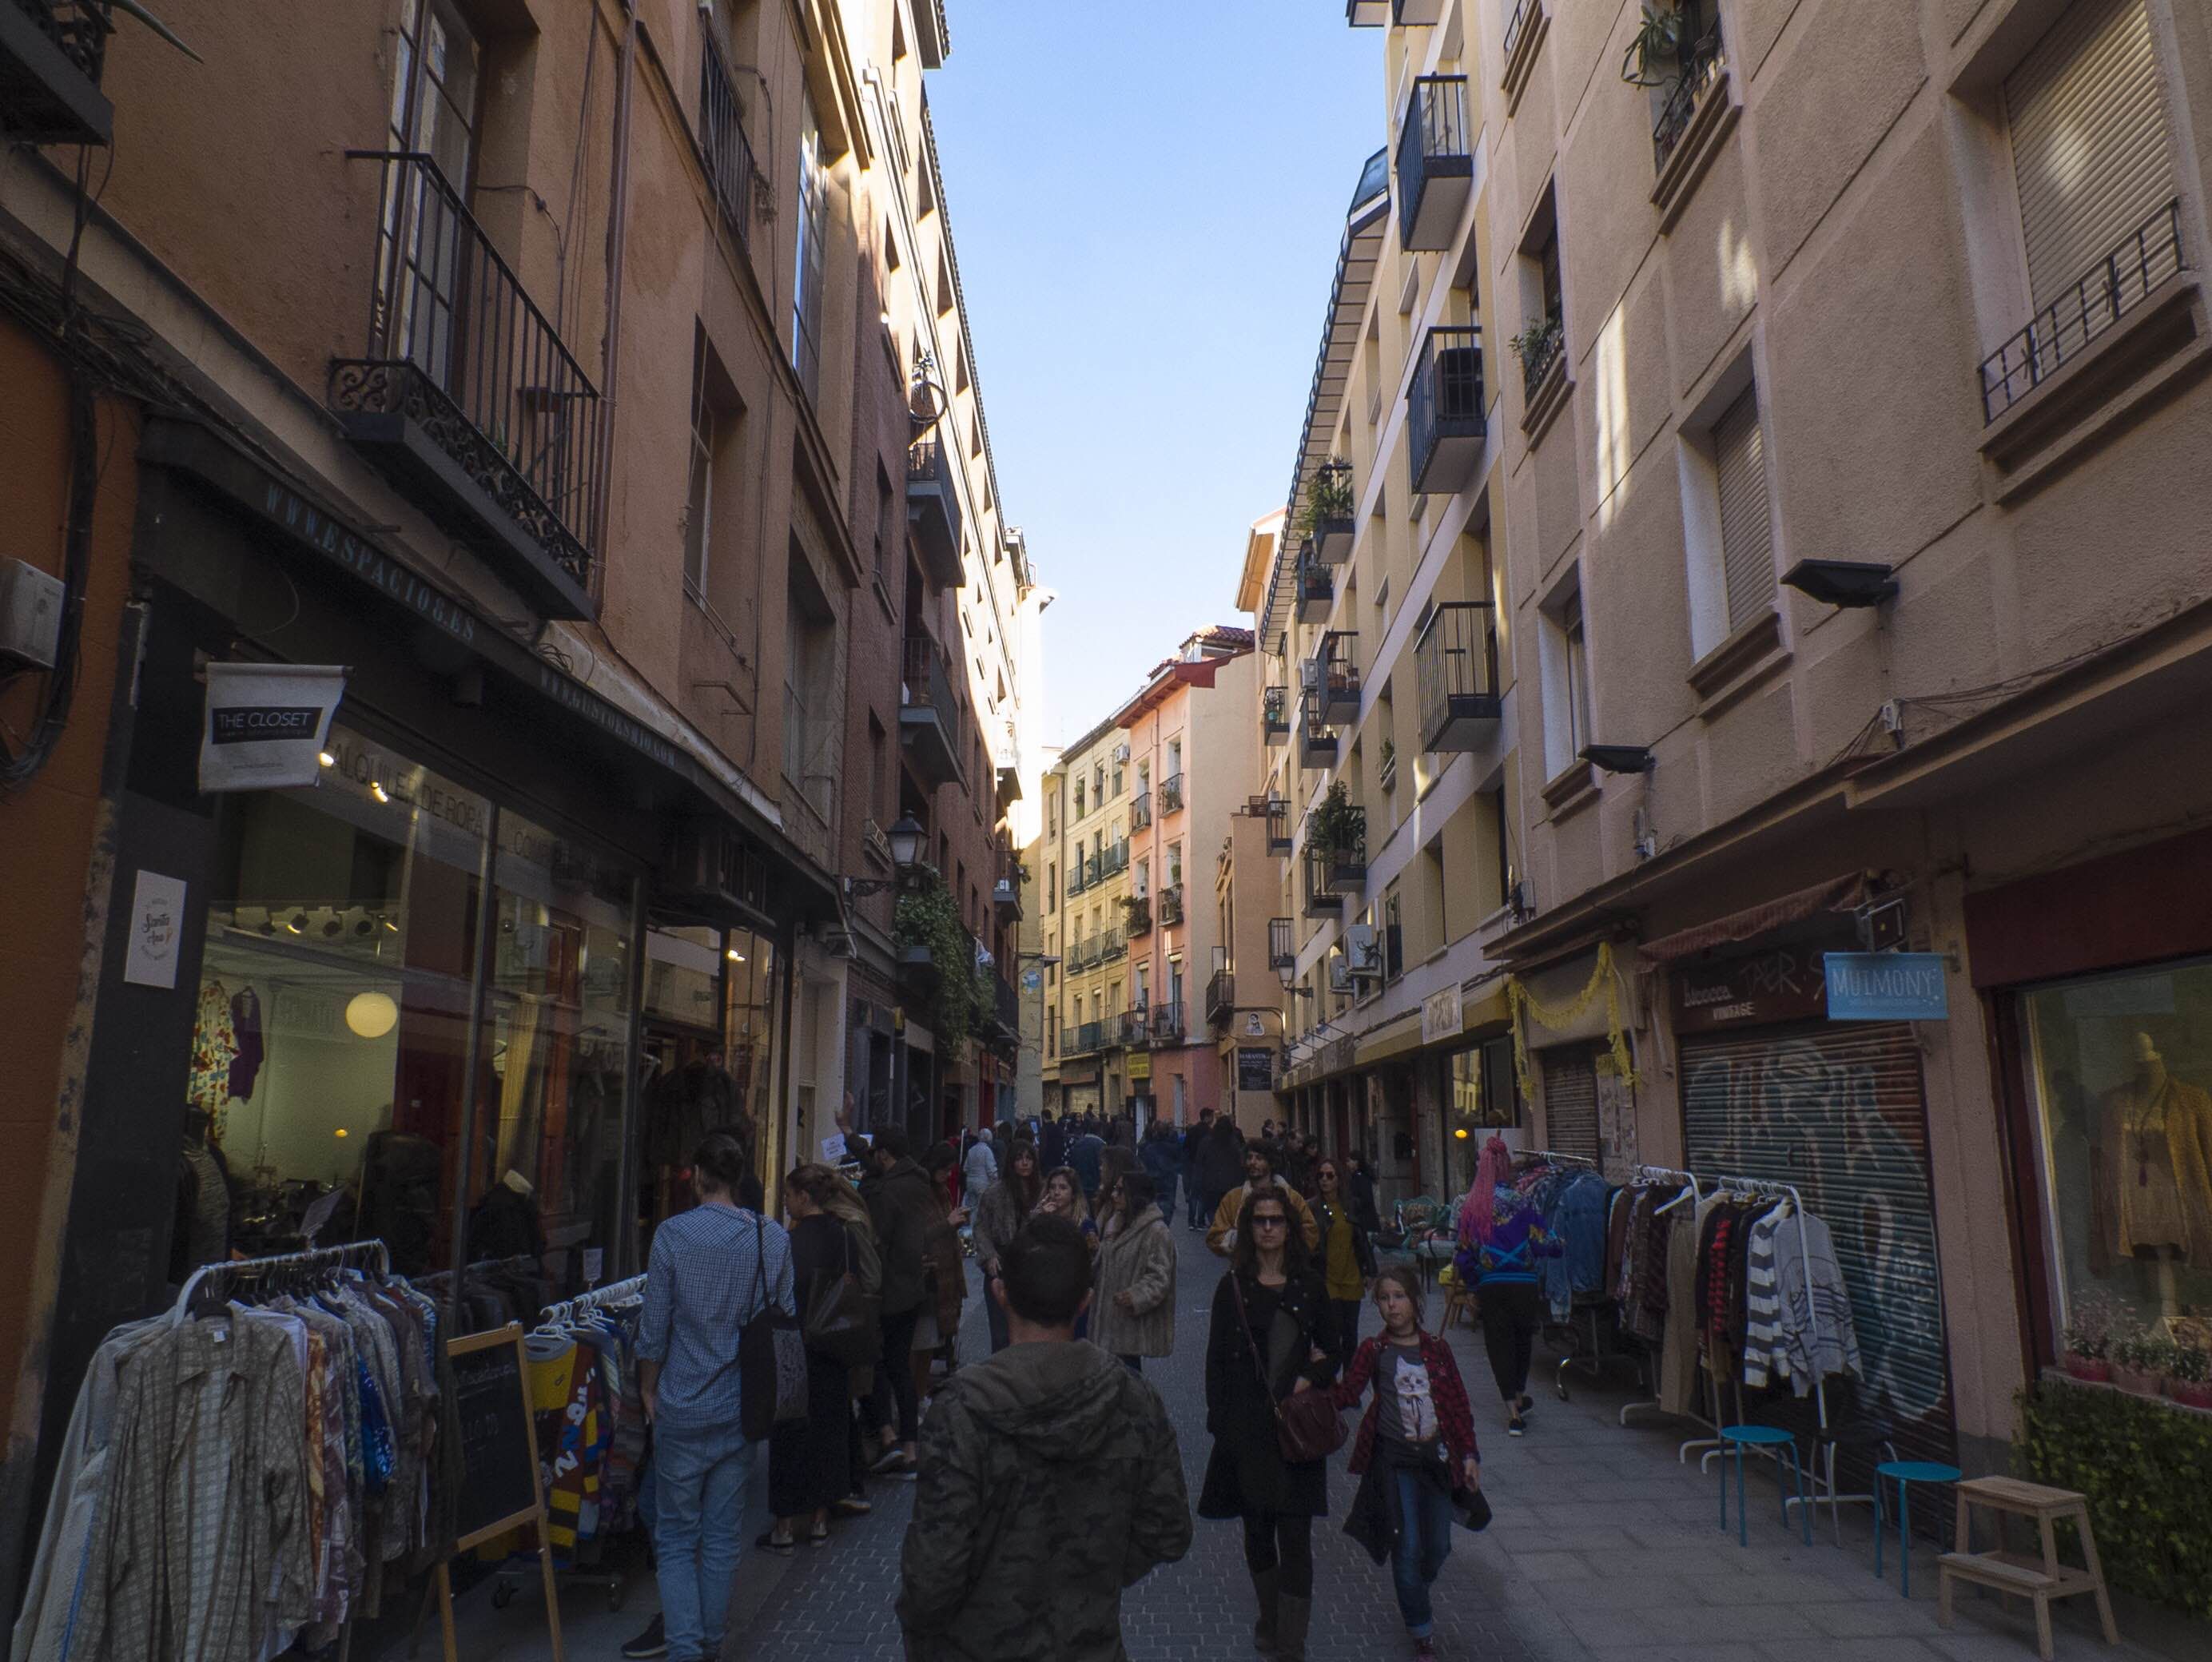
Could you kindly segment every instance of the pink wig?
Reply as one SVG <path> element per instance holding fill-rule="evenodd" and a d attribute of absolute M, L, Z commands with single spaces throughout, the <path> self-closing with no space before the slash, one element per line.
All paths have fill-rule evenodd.
<path fill-rule="evenodd" d="M 1486 1143 L 1480 1154 L 1475 1177 L 1462 1211 L 1462 1241 L 1475 1244 L 1489 1244 L 1494 1238 L 1496 1224 L 1496 1195 L 1498 1188 L 1510 1182 L 1512 1171 L 1511 1151 L 1498 1135 L 1493 1134 Z"/>

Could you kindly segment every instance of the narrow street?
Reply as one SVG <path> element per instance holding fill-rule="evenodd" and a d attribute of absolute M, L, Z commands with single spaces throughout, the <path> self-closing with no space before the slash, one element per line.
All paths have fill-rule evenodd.
<path fill-rule="evenodd" d="M 1435 1592 L 1439 1655 L 1502 1662 L 2009 1662 L 2034 1653 L 2027 1610 L 1963 1594 L 1952 1632 L 1936 1624 L 1934 1551 L 1916 1550 L 1911 1600 L 1900 1597 L 1893 1544 L 1886 1580 L 1876 1580 L 1866 1508 L 1846 1508 L 1841 1549 L 1823 1512 L 1809 1549 L 1782 1527 L 1763 1469 L 1749 1473 L 1750 1545 L 1718 1528 L 1717 1475 L 1676 1459 L 1681 1431 L 1647 1416 L 1623 1429 L 1618 1410 L 1631 1397 L 1624 1373 L 1600 1386 L 1575 1372 L 1565 1404 L 1551 1389 L 1557 1358 L 1540 1350 L 1529 1435 L 1511 1440 L 1489 1415 L 1490 1380 L 1479 1336 L 1462 1326 L 1449 1335 L 1474 1404 L 1495 1523 L 1480 1538 L 1459 1532 Z M 839 1524 L 830 1545 L 782 1560 L 748 1548 L 737 1579 L 725 1662 L 893 1662 L 903 1654 L 894 1609 L 911 1485 L 873 1483 L 874 1514 Z M 1123 1599 L 1123 1638 L 1132 1662 L 1249 1658 L 1249 1595 L 1236 1525 L 1199 1521 L 1191 1553 L 1140 1582 Z M 1316 1525 L 1312 1662 L 1368 1662 L 1405 1652 L 1387 1568 L 1374 1567 L 1340 1528 L 1353 1489 L 1340 1453 L 1329 1483 L 1333 1517 Z M 1181 1227 L 1176 1354 L 1146 1374 L 1163 1393 L 1176 1427 L 1194 1503 L 1211 1446 L 1204 1427 L 1203 1349 L 1218 1265 L 1197 1234 Z M 480 1590 L 462 1608 L 462 1652 L 474 1662 L 539 1662 L 551 1654 L 531 1594 L 495 1612 Z M 651 1577 L 640 1568 L 620 1613 L 581 1592 L 564 1598 L 563 1632 L 570 1657 L 606 1659 L 648 1620 L 656 1601 Z M 2058 1662 L 2149 1656 L 2134 1645 L 2107 1650 L 2081 1619 L 2087 1610 L 2058 1613 Z M 764 1456 L 750 1488 L 747 1543 L 766 1528 Z M 980 1306 L 970 1298 L 963 1353 L 982 1355 L 988 1344 Z"/>

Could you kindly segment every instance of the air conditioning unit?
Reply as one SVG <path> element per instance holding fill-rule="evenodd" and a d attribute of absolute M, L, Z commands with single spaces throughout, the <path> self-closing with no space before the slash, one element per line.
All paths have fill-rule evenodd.
<path fill-rule="evenodd" d="M 1129 761 L 1131 754 L 1131 746 L 1125 742 L 1116 745 L 1114 754 L 1114 760 L 1118 763 L 1125 763 Z"/>
<path fill-rule="evenodd" d="M 1319 690 L 1323 683 L 1323 664 L 1318 658 L 1308 658 L 1299 661 L 1299 670 L 1302 688 L 1310 691 Z"/>
<path fill-rule="evenodd" d="M 1346 927 L 1344 953 L 1350 977 L 1361 980 L 1380 979 L 1383 972 L 1382 945 L 1379 931 L 1372 925 L 1352 924 Z"/>
<path fill-rule="evenodd" d="M 1349 996 L 1353 992 L 1353 972 L 1351 961 L 1343 955 L 1333 955 L 1328 962 L 1330 992 L 1340 995 Z"/>

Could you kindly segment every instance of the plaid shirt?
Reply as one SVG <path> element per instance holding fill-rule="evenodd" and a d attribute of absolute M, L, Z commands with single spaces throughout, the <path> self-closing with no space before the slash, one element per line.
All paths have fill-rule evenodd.
<path fill-rule="evenodd" d="M 675 1428 L 691 1428 L 737 1425 L 740 1410 L 738 1349 L 741 1330 L 771 1299 L 785 1313 L 796 1316 L 793 1271 L 789 1240 L 783 1227 L 733 1206 L 708 1202 L 660 1223 L 653 1237 L 636 1356 L 663 1365 L 657 1387 L 657 1418 Z"/>
<path fill-rule="evenodd" d="M 1453 1354 L 1442 1338 L 1424 1331 L 1419 1333 L 1419 1358 L 1427 1371 L 1440 1434 L 1455 1468 L 1469 1455 L 1480 1459 L 1471 1411 Z M 1334 1405 L 1340 1410 L 1357 1405 L 1374 1374 L 1387 1339 L 1377 1334 L 1361 1343 L 1340 1382 L 1331 1390 Z M 1381 1395 L 1370 1403 L 1356 1436 L 1348 1469 L 1355 1477 L 1367 1471 L 1376 1436 Z"/>

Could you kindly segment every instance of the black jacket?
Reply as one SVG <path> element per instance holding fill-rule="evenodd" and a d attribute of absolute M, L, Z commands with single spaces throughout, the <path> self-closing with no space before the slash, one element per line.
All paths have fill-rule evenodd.
<path fill-rule="evenodd" d="M 1201 1196 L 1217 1199 L 1245 1181 L 1243 1143 L 1232 1122 L 1218 1121 L 1215 1130 L 1206 1138 L 1196 1156 L 1196 1180 Z"/>
<path fill-rule="evenodd" d="M 862 1184 L 862 1195 L 874 1224 L 884 1267 L 880 1308 L 884 1315 L 900 1315 L 919 1306 L 923 1301 L 930 1230 L 942 1220 L 930 1177 L 909 1157 Z"/>
<path fill-rule="evenodd" d="M 1273 1295 L 1230 1271 L 1213 1295 L 1206 1368 L 1206 1425 L 1214 1440 L 1198 1508 L 1199 1516 L 1216 1519 L 1271 1513 L 1327 1516 L 1326 1460 L 1290 1465 L 1281 1459 L 1273 1404 L 1291 1395 L 1300 1376 L 1319 1389 L 1332 1384 L 1342 1366 L 1341 1342 L 1321 1278 L 1313 1273 L 1293 1277 Z M 1240 1310 L 1257 1317 L 1271 1301 L 1277 1303 L 1275 1318 L 1248 1339 Z M 1268 1378 L 1263 1381 L 1255 1362 L 1255 1344 L 1268 1363 Z M 1320 1362 L 1310 1359 L 1316 1348 L 1324 1354 Z"/>

